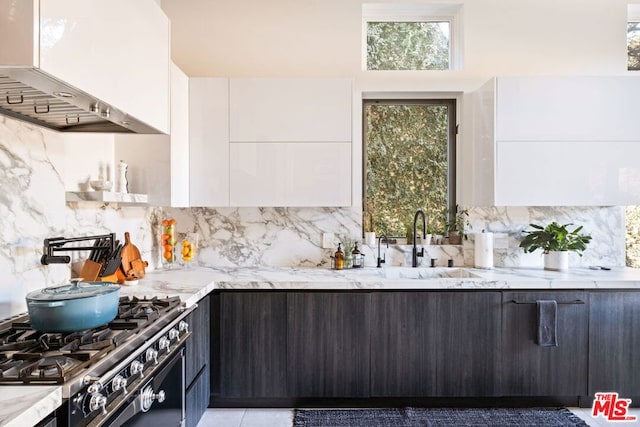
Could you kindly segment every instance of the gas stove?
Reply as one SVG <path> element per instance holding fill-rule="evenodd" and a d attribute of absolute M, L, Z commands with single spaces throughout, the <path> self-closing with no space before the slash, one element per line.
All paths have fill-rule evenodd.
<path fill-rule="evenodd" d="M 62 388 L 63 398 L 69 399 L 62 425 L 104 425 L 98 420 L 106 420 L 113 417 L 117 409 L 133 399 L 137 401 L 136 405 L 145 404 L 142 410 L 146 413 L 154 400 L 159 402 L 165 399 L 164 393 L 146 390 L 146 395 L 142 396 L 145 386 L 149 387 L 149 381 L 178 353 L 183 354 L 184 343 L 190 334 L 187 323 L 183 320 L 188 314 L 178 297 L 152 298 L 120 297 L 117 317 L 112 322 L 100 327 L 82 331 L 59 333 L 42 333 L 31 328 L 27 313 L 0 321 L 0 384 L 13 384 L 34 385 L 59 384 Z"/>

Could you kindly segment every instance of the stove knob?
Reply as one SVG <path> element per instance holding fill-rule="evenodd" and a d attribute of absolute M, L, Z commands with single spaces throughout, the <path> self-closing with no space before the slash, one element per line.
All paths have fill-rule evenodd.
<path fill-rule="evenodd" d="M 168 332 L 169 340 L 174 340 L 178 338 L 179 337 L 179 333 L 177 329 L 173 328 Z"/>
<path fill-rule="evenodd" d="M 170 340 L 166 337 L 164 336 L 160 338 L 158 342 L 158 347 L 160 351 L 164 350 L 169 349 L 170 344 Z"/>
<path fill-rule="evenodd" d="M 123 390 L 123 394 L 127 394 L 127 390 L 126 389 L 128 380 L 121 375 L 117 375 L 113 378 L 112 383 L 112 389 L 114 392 L 118 391 L 122 389 Z"/>
<path fill-rule="evenodd" d="M 156 400 L 161 404 L 165 399 L 165 392 L 162 390 L 156 394 L 151 386 L 147 386 L 141 393 L 141 410 L 146 413 L 150 408 L 154 400 Z"/>
<path fill-rule="evenodd" d="M 184 321 L 180 321 L 178 325 L 178 328 L 181 333 L 188 333 L 189 327 L 188 323 Z"/>
<path fill-rule="evenodd" d="M 130 374 L 131 376 L 135 375 L 139 373 L 141 378 L 145 377 L 144 376 L 142 372 L 144 368 L 144 364 L 139 361 L 136 360 L 131 363 L 130 368 Z"/>
<path fill-rule="evenodd" d="M 92 395 L 90 400 L 89 407 L 90 411 L 92 412 L 97 410 L 101 408 L 104 416 L 107 413 L 106 408 L 107 398 L 104 396 L 98 393 Z"/>
<path fill-rule="evenodd" d="M 104 386 L 101 381 L 95 381 L 87 388 L 87 392 L 90 394 L 95 394 L 101 391 L 104 387 Z"/>
<path fill-rule="evenodd" d="M 148 362 L 154 361 L 154 364 L 158 364 L 158 351 L 154 349 L 151 348 L 147 349 L 147 350 L 145 354 L 145 361 Z"/>

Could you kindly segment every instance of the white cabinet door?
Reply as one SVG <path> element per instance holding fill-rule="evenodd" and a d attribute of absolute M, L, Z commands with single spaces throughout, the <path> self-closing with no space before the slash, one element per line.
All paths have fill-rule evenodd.
<path fill-rule="evenodd" d="M 40 44 L 39 67 L 44 71 L 108 103 L 165 133 L 169 134 L 169 69 L 170 57 L 169 20 L 154 0 L 113 0 L 109 1 L 87 0 L 41 0 L 39 4 L 40 10 Z"/>
<path fill-rule="evenodd" d="M 496 98 L 497 116 L 496 140 L 503 141 L 634 141 L 639 139 L 640 131 L 640 119 L 638 119 L 637 104 L 640 97 L 640 77 L 632 76 L 602 77 L 503 77 L 497 78 Z"/>
<path fill-rule="evenodd" d="M 220 207 L 229 206 L 229 80 L 225 78 L 190 78 L 190 85 L 190 172 L 190 206 L 205 206 Z"/>
<path fill-rule="evenodd" d="M 230 164 L 230 201 L 232 206 L 310 206 L 323 207 L 351 205 L 351 143 L 231 143 Z"/>
<path fill-rule="evenodd" d="M 636 141 L 601 141 L 587 142 L 549 141 L 543 142 L 513 141 L 501 141 L 497 143 L 497 166 L 495 200 L 495 205 L 528 206 L 582 206 L 631 205 L 640 203 L 640 140 Z"/>
<path fill-rule="evenodd" d="M 189 146 L 190 142 L 189 127 L 189 79 L 187 75 L 174 64 L 172 62 L 171 69 L 171 148 L 171 162 L 170 166 L 171 176 L 171 193 L 170 206 L 177 207 L 186 207 L 190 206 L 190 192 L 189 188 L 190 184 L 189 173 L 190 150 Z"/>
<path fill-rule="evenodd" d="M 121 160 L 128 164 L 129 193 L 148 194 L 148 204 L 152 206 L 175 207 L 189 207 L 189 79 L 178 67 L 171 64 L 171 135 L 149 135 L 115 134 L 115 165 Z"/>
<path fill-rule="evenodd" d="M 230 142 L 347 142 L 352 140 L 351 127 L 352 95 L 351 80 L 342 78 L 232 78 L 230 82 Z"/>
<path fill-rule="evenodd" d="M 500 77 L 491 80 L 467 98 L 472 104 L 471 119 L 465 122 L 471 132 L 472 143 L 463 145 L 464 155 L 473 160 L 470 168 L 460 171 L 463 193 L 462 203 L 480 206 L 572 206 L 633 205 L 640 202 L 640 120 L 633 117 L 636 113 L 632 104 L 640 97 L 640 77 Z"/>

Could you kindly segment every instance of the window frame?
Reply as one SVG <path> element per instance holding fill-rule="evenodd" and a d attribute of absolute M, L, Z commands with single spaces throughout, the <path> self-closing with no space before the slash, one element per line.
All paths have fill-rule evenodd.
<path fill-rule="evenodd" d="M 362 59 L 362 70 L 369 72 L 444 72 L 462 70 L 462 4 L 445 3 L 365 3 L 362 6 L 362 43 L 361 47 Z M 448 22 L 450 27 L 449 52 L 449 68 L 444 70 L 371 70 L 367 68 L 367 22 Z"/>
<path fill-rule="evenodd" d="M 373 98 L 362 98 L 362 208 L 362 235 L 364 238 L 364 221 L 365 209 L 367 205 L 367 194 L 366 190 L 367 176 L 367 145 L 366 108 L 367 104 L 386 105 L 444 105 L 448 107 L 448 115 L 449 125 L 448 129 L 447 166 L 447 207 L 449 214 L 449 221 L 455 215 L 457 202 L 457 137 L 458 133 L 457 114 L 457 99 L 452 97 L 432 98 L 387 98 L 371 97 Z M 406 236 L 385 236 L 391 238 L 403 238 Z"/>
<path fill-rule="evenodd" d="M 628 4 L 627 7 L 627 26 L 632 23 L 636 23 L 640 22 L 640 4 Z M 626 71 L 633 73 L 639 72 L 640 70 L 631 70 L 628 65 L 629 61 L 628 48 L 629 47 L 628 40 L 628 35 L 625 39 L 626 44 L 625 47 L 625 52 L 627 52 L 625 59 L 625 67 Z"/>

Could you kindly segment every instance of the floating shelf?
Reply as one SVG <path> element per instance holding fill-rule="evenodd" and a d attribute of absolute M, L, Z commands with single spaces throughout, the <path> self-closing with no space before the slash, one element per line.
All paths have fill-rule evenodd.
<path fill-rule="evenodd" d="M 66 202 L 89 202 L 114 203 L 136 205 L 144 205 L 148 203 L 148 195 L 144 194 L 125 193 L 98 191 L 87 191 L 85 192 L 66 192 L 65 194 Z"/>

